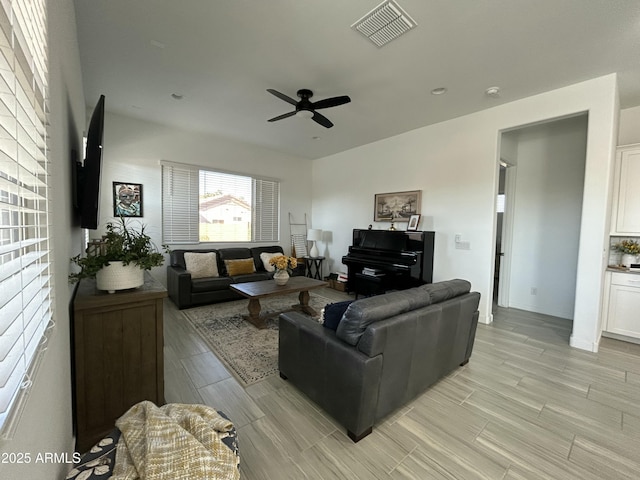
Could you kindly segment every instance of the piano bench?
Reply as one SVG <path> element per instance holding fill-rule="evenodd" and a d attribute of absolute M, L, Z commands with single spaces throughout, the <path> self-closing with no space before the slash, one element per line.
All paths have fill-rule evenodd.
<path fill-rule="evenodd" d="M 386 289 L 384 280 L 384 276 L 374 276 L 361 273 L 356 273 L 353 289 L 356 300 L 360 294 L 367 296 L 377 295 L 385 293 Z"/>

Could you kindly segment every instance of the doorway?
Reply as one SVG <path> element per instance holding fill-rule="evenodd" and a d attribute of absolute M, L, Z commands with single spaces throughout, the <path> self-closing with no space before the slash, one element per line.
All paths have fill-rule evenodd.
<path fill-rule="evenodd" d="M 501 134 L 500 161 L 496 208 L 496 228 L 494 286 L 494 301 L 497 305 L 569 319 L 573 319 L 584 184 L 588 115 L 581 115 L 519 128 Z M 501 213 L 498 202 L 504 206 Z"/>
<path fill-rule="evenodd" d="M 504 226 L 512 226 L 509 215 L 513 211 L 512 206 L 507 203 L 514 199 L 513 191 L 507 188 L 515 185 L 514 179 L 516 171 L 515 166 L 503 158 L 500 159 L 498 190 L 496 201 L 496 236 L 495 255 L 494 278 L 493 301 L 494 305 L 505 307 L 508 305 L 509 267 L 510 256 L 505 258 L 505 254 L 506 246 L 511 242 L 510 230 Z"/>

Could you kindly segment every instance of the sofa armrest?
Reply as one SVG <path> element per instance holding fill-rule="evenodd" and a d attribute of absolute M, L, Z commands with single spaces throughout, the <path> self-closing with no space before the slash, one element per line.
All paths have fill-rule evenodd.
<path fill-rule="evenodd" d="M 167 266 L 167 287 L 168 295 L 180 310 L 181 309 L 191 306 L 191 274 L 183 268 L 176 266 Z"/>
<path fill-rule="evenodd" d="M 279 339 L 279 368 L 282 375 L 347 428 L 350 433 L 358 437 L 372 427 L 375 421 L 378 393 L 383 361 L 382 355 L 369 357 L 336 337 L 335 332 L 296 312 L 280 314 Z"/>

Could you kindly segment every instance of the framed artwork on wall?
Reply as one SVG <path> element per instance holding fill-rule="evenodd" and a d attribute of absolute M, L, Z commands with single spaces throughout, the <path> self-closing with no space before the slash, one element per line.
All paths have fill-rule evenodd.
<path fill-rule="evenodd" d="M 416 231 L 418 230 L 418 226 L 420 219 L 420 214 L 415 214 L 410 216 L 407 228 L 408 231 Z"/>
<path fill-rule="evenodd" d="M 114 216 L 119 217 L 143 217 L 143 207 L 142 184 L 119 182 L 113 182 Z"/>
<path fill-rule="evenodd" d="M 374 221 L 385 222 L 383 221 L 396 222 L 409 222 L 411 216 L 420 213 L 421 201 L 421 190 L 415 191 L 397 192 L 391 193 L 375 194 L 374 203 Z"/>

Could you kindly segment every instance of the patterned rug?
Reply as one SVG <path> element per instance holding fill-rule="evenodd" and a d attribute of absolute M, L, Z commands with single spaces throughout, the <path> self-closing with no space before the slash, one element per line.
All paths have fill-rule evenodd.
<path fill-rule="evenodd" d="M 247 314 L 248 299 L 221 303 L 187 309 L 182 312 L 218 358 L 222 361 L 243 386 L 247 386 L 278 373 L 278 317 L 275 313 L 291 309 L 291 305 L 299 303 L 298 293 L 259 300 L 262 307 L 261 314 L 275 314 L 267 320 L 267 329 L 258 329 L 241 316 Z M 310 291 L 310 304 L 319 314 L 321 309 L 332 300 Z"/>

